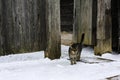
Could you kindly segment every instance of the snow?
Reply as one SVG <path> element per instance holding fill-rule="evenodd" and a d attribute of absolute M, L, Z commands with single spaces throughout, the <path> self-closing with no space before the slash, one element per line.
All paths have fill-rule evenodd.
<path fill-rule="evenodd" d="M 85 48 L 82 50 L 82 54 L 81 56 L 82 62 L 77 62 L 77 64 L 75 65 L 70 65 L 70 61 L 68 59 L 68 46 L 61 45 L 62 49 L 61 48 L 62 55 L 60 59 L 53 60 L 47 59 L 49 58 L 44 58 L 44 52 L 42 51 L 30 53 L 14 54 L 16 55 L 1 56 L 0 59 L 0 80 L 106 80 L 104 79 L 113 76 L 120 75 L 120 55 L 116 54 L 115 55 L 113 54 L 107 53 L 101 56 L 102 57 L 96 56 L 95 57 L 94 53 L 93 49 L 89 48 L 90 47 Z M 120 80 L 120 79 L 116 79 L 116 80 Z M 106 59 L 103 59 L 104 58 Z"/>

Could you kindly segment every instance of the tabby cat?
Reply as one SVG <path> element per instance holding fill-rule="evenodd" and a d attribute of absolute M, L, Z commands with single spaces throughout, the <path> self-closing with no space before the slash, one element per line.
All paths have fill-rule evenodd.
<path fill-rule="evenodd" d="M 85 34 L 83 33 L 81 37 L 81 39 L 80 43 L 74 43 L 69 47 L 69 51 L 67 52 L 69 52 L 69 56 L 71 63 L 71 65 L 76 64 L 76 61 L 80 61 L 80 57 L 82 49 L 83 43 L 82 45 L 84 38 Z"/>

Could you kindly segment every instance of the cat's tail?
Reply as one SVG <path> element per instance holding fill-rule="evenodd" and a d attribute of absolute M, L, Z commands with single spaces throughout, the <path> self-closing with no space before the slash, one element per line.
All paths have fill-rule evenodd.
<path fill-rule="evenodd" d="M 82 33 L 81 39 L 80 43 L 82 44 L 84 40 L 85 33 Z"/>

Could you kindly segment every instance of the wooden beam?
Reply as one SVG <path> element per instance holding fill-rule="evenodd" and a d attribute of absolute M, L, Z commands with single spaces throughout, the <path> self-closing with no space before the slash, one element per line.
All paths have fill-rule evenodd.
<path fill-rule="evenodd" d="M 98 13 L 97 16 L 97 39 L 105 39 L 105 1 L 103 0 L 97 0 L 98 2 L 98 7 L 97 5 L 98 9 L 97 7 L 98 12 L 96 13 Z"/>
<path fill-rule="evenodd" d="M 111 42 L 112 44 L 111 39 L 112 41 L 111 34 L 112 34 L 111 27 L 112 27 L 111 20 L 111 0 L 97 0 L 98 2 L 98 9 L 97 16 L 98 14 L 97 19 L 97 46 L 95 46 L 95 53 L 96 55 L 100 55 L 106 52 L 111 52 L 112 50 L 112 46 Z"/>
<path fill-rule="evenodd" d="M 47 31 L 47 48 L 46 49 L 47 55 L 44 55 L 47 57 L 51 59 L 56 59 L 60 58 L 61 54 L 61 38 L 60 23 L 60 0 L 46 0 L 46 22 L 47 26 L 46 24 L 47 29 L 46 27 Z"/>

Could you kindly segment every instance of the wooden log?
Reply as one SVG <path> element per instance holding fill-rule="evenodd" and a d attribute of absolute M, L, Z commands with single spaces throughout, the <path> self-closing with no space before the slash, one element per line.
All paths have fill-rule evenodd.
<path fill-rule="evenodd" d="M 103 0 L 98 0 L 98 7 L 97 5 L 98 9 L 97 7 L 98 12 L 96 13 L 98 13 L 97 18 L 97 39 L 105 39 L 105 8 L 106 10 L 105 5 L 105 1 Z"/>
<path fill-rule="evenodd" d="M 100 56 L 105 53 L 108 52 L 112 52 L 111 45 L 111 39 L 105 39 L 101 40 L 103 39 L 98 39 L 97 42 L 97 46 L 94 47 L 94 51 L 95 55 L 99 55 Z"/>
<path fill-rule="evenodd" d="M 95 46 L 94 51 L 95 49 L 95 54 L 98 55 L 100 55 L 106 52 L 111 52 L 112 50 L 112 46 L 111 42 L 112 44 L 111 39 L 112 41 L 111 34 L 112 34 L 111 27 L 112 27 L 111 20 L 111 0 L 98 0 L 98 10 L 97 14 L 98 12 L 97 21 L 97 46 Z"/>
<path fill-rule="evenodd" d="M 47 31 L 47 46 L 46 50 L 48 54 L 48 56 L 47 54 L 48 58 L 52 59 L 56 59 L 60 58 L 61 54 L 61 39 L 60 35 L 61 37 L 60 33 L 61 35 L 60 26 L 60 0 L 46 0 L 46 22 L 47 26 L 46 24 L 47 29 L 46 27 Z"/>
<path fill-rule="evenodd" d="M 92 40 L 94 35 L 92 35 L 92 29 L 93 31 L 92 24 L 92 14 L 93 10 L 92 12 L 93 5 L 92 7 L 93 3 L 93 0 L 74 0 L 75 5 L 74 8 L 74 21 L 73 36 L 73 42 L 80 42 L 81 38 L 81 34 L 84 33 L 85 33 L 85 35 L 84 44 L 89 45 L 93 45 L 93 44 Z"/>

